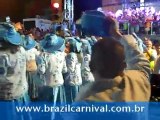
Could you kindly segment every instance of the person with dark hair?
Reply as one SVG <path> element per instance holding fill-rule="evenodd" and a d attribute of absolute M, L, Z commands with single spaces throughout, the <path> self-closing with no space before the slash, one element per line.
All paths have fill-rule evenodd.
<path fill-rule="evenodd" d="M 155 49 L 157 53 L 157 59 L 160 55 L 160 44 L 158 40 L 155 40 L 154 43 Z"/>
<path fill-rule="evenodd" d="M 86 27 L 85 31 L 93 35 L 97 35 L 103 36 L 103 39 L 96 42 L 92 49 L 91 59 L 90 66 L 91 71 L 96 81 L 89 85 L 83 87 L 80 92 L 77 96 L 76 101 L 113 101 L 117 102 L 124 101 L 150 101 L 150 92 L 151 92 L 149 80 L 150 71 L 149 62 L 145 57 L 142 52 L 139 51 L 138 47 L 137 42 L 132 35 L 128 35 L 122 36 L 117 27 L 116 26 L 116 21 L 110 17 L 102 16 L 96 12 L 94 14 L 93 10 L 91 13 L 86 13 L 82 18 L 82 20 L 85 23 L 87 20 L 92 18 L 92 23 L 95 19 L 101 26 L 101 21 L 103 24 L 103 26 L 107 25 L 107 28 L 102 29 L 97 25 L 97 30 L 92 32 L 90 29 L 93 25 L 88 22 L 88 25 L 86 26 L 82 22 L 82 28 Z M 108 29 L 106 34 L 105 29 Z M 93 27 L 96 29 L 96 26 Z M 101 31 L 100 33 L 97 31 Z"/>
<path fill-rule="evenodd" d="M 72 36 L 70 31 L 68 29 L 64 29 L 62 25 L 61 25 L 57 27 L 56 30 L 56 34 L 64 38 L 67 37 L 71 37 Z"/>
<path fill-rule="evenodd" d="M 154 44 L 156 52 L 157 52 L 157 59 L 153 62 L 155 62 L 153 74 L 160 74 L 160 44 L 158 40 L 155 40 L 153 44 Z"/>
<path fill-rule="evenodd" d="M 96 43 L 92 50 L 93 53 L 91 57 L 90 67 L 93 74 L 95 70 L 104 78 L 113 78 L 122 73 L 126 66 L 125 60 L 124 49 L 122 45 L 118 42 L 113 39 L 109 38 L 105 39 L 103 39 Z M 114 64 L 109 64 L 112 62 Z"/>

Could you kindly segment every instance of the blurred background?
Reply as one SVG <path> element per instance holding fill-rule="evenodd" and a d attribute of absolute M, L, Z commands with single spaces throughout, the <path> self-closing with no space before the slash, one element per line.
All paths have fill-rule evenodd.
<path fill-rule="evenodd" d="M 19 21 L 20 21 L 24 18 L 35 17 L 37 15 L 44 16 L 48 16 L 55 13 L 54 9 L 52 9 L 51 5 L 51 1 L 57 1 L 55 0 L 0 0 L 0 17 L 1 21 L 5 21 L 2 19 L 5 19 L 6 16 L 10 16 L 11 19 L 16 22 Z M 79 18 L 82 12 L 83 11 L 91 9 L 96 9 L 98 7 L 102 6 L 102 1 L 100 0 L 74 0 L 74 6 L 75 20 Z M 58 0 L 61 4 L 60 3 L 60 8 L 63 8 L 63 4 L 63 0 Z"/>

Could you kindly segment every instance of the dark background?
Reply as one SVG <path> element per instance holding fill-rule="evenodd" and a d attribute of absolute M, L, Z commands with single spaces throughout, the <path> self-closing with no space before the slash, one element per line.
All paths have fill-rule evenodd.
<path fill-rule="evenodd" d="M 6 16 L 10 16 L 11 20 L 15 22 L 21 21 L 23 18 L 34 17 L 36 16 L 34 15 L 44 15 L 45 13 L 45 9 L 49 9 L 51 5 L 51 0 L 0 0 L 0 20 L 3 21 L 4 21 Z M 74 0 L 75 19 L 78 19 L 80 16 L 82 11 L 93 9 L 97 9 L 98 7 L 103 6 L 100 4 L 102 4 L 101 0 Z"/>
<path fill-rule="evenodd" d="M 82 11 L 89 10 L 97 9 L 97 8 L 102 6 L 102 0 L 74 0 L 75 6 L 75 19 L 78 19 L 80 16 L 82 12 Z"/>

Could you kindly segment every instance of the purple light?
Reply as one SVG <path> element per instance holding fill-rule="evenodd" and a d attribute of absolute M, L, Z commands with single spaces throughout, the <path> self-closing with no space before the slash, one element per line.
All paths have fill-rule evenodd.
<path fill-rule="evenodd" d="M 153 15 L 155 13 L 155 9 L 156 8 L 152 7 L 151 6 L 150 11 Z"/>
<path fill-rule="evenodd" d="M 156 20 L 160 20 L 160 11 L 157 11 L 157 13 L 154 7 L 145 7 L 147 8 L 141 7 L 143 8 L 137 8 L 135 9 L 129 8 L 122 11 L 123 10 L 118 10 L 114 13 L 110 11 L 103 11 L 107 14 L 106 15 L 116 18 L 119 21 L 128 21 L 132 23 L 136 22 L 138 24 L 140 22 L 148 20 L 151 21 Z"/>

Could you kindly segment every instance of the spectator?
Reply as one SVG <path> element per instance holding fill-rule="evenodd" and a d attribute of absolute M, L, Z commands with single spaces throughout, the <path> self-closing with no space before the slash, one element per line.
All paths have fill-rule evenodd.
<path fill-rule="evenodd" d="M 14 26 L 17 32 L 19 32 L 22 36 L 24 33 L 23 32 L 24 30 L 22 24 L 19 22 L 17 22 Z"/>
<path fill-rule="evenodd" d="M 160 58 L 159 56 L 155 63 L 153 74 L 160 74 Z"/>
<path fill-rule="evenodd" d="M 149 61 L 150 63 L 150 67 L 153 72 L 154 69 L 155 61 L 157 58 L 157 54 L 156 50 L 153 49 L 152 46 L 153 48 L 152 43 L 150 39 L 145 37 L 144 42 L 145 46 L 146 44 L 146 49 L 144 50 L 144 54 Z"/>
<path fill-rule="evenodd" d="M 93 17 L 90 13 L 86 13 L 85 16 L 85 21 L 87 18 L 87 14 L 89 14 L 89 19 L 92 19 L 94 22 L 94 16 L 98 22 L 100 22 L 107 23 L 102 25 L 108 25 L 107 27 L 109 33 L 104 33 L 107 31 L 105 31 L 100 28 L 96 31 L 93 32 L 97 35 L 100 33 L 96 33 L 94 32 L 101 31 L 100 35 L 106 36 L 110 36 L 113 38 L 102 38 L 104 39 L 98 41 L 93 47 L 91 57 L 90 67 L 95 79 L 95 82 L 89 85 L 88 85 L 81 89 L 82 91 L 78 95 L 76 99 L 78 101 L 149 101 L 150 97 L 150 88 L 149 77 L 150 73 L 149 62 L 144 56 L 138 49 L 137 45 L 134 38 L 130 35 L 122 36 L 118 30 L 117 26 L 116 28 L 116 23 L 112 18 L 108 17 L 103 17 L 99 16 L 99 13 L 96 18 L 95 13 Z M 92 28 L 92 24 L 88 23 L 87 27 L 89 28 L 87 29 Z M 85 27 L 85 25 L 82 24 L 82 27 Z"/>
<path fill-rule="evenodd" d="M 160 44 L 158 40 L 154 41 L 154 43 L 155 49 L 157 53 L 157 57 L 159 57 L 160 55 Z"/>

